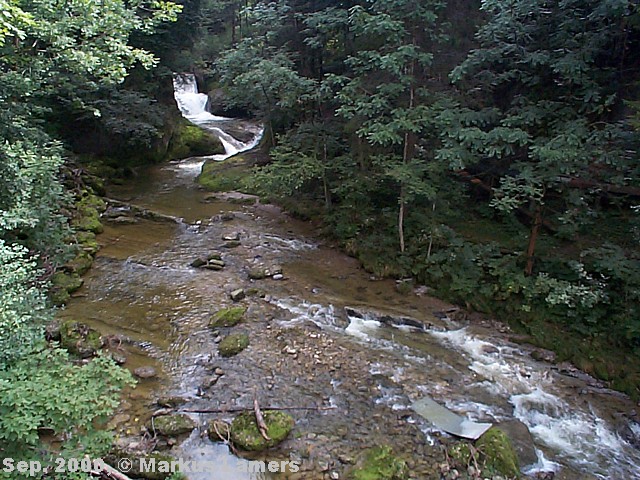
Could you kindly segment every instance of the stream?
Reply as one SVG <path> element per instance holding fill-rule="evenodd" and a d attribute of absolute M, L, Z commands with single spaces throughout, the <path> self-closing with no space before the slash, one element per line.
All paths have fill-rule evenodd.
<path fill-rule="evenodd" d="M 228 154 L 220 156 L 191 158 L 145 168 L 126 185 L 112 187 L 110 197 L 165 215 L 160 219 L 134 218 L 130 223 L 105 221 L 105 232 L 98 237 L 102 247 L 82 289 L 60 314 L 63 319 L 80 319 L 107 335 L 119 336 L 129 369 L 150 365 L 158 371 L 156 378 L 142 379 L 127 395 L 112 424 L 122 439 L 139 440 L 160 397 L 182 396 L 185 409 L 252 407 L 254 395 L 263 407 L 307 407 L 316 409 L 290 411 L 296 422 L 291 436 L 276 449 L 251 458 L 301 461 L 302 472 L 281 475 L 220 472 L 188 475 L 189 480 L 292 478 L 309 479 L 342 478 L 364 449 L 388 443 L 399 453 L 408 454 L 413 479 L 438 478 L 445 458 L 441 447 L 455 440 L 412 411 L 411 403 L 425 396 L 474 421 L 527 425 L 536 454 L 524 471 L 532 478 L 553 472 L 556 479 L 640 479 L 640 425 L 633 402 L 570 366 L 539 361 L 536 348 L 518 344 L 505 325 L 463 314 L 453 306 L 429 296 L 424 286 L 402 295 L 393 280 L 375 278 L 360 268 L 357 262 L 324 242 L 313 225 L 294 220 L 274 206 L 262 204 L 254 197 L 231 193 L 213 195 L 198 188 L 194 181 L 205 159 L 222 160 L 257 145 L 263 129 L 254 122 L 213 116 L 206 110 L 207 96 L 198 93 L 192 76 L 182 75 L 174 81 L 178 105 L 186 118 L 219 136 Z M 218 357 L 215 336 L 207 323 L 219 308 L 235 305 L 228 294 L 241 287 L 249 294 L 238 303 L 247 308 L 246 320 L 232 330 L 249 333 L 250 346 L 233 358 Z M 175 445 L 165 444 L 176 457 L 242 465 L 243 459 L 232 455 L 225 444 L 211 442 L 202 432 L 210 418 L 233 419 L 232 414 L 192 414 L 200 428 Z M 191 261 L 218 251 L 227 265 L 220 271 L 192 268 Z M 284 277 L 250 280 L 250 269 L 281 267 Z M 239 238 L 237 246 L 227 240 Z"/>

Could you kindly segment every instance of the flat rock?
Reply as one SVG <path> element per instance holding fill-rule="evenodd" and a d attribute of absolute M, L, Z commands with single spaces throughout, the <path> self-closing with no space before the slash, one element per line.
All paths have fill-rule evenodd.
<path fill-rule="evenodd" d="M 246 293 L 245 293 L 244 289 L 236 289 L 230 293 L 230 298 L 235 302 L 236 302 L 240 301 L 246 297 Z"/>
<path fill-rule="evenodd" d="M 137 377 L 142 379 L 146 379 L 153 378 L 157 376 L 157 372 L 156 369 L 150 366 L 142 366 L 144 367 L 139 367 L 133 370 L 133 374 Z"/>

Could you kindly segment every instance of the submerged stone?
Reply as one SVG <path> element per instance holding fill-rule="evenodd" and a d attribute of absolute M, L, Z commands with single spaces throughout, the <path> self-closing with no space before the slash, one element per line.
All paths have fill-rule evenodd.
<path fill-rule="evenodd" d="M 188 416 L 184 414 L 174 414 L 170 415 L 166 415 L 153 418 L 150 431 L 155 431 L 158 435 L 165 436 L 177 436 L 183 434 L 190 433 L 196 426 L 195 422 Z"/>
<path fill-rule="evenodd" d="M 218 349 L 220 356 L 225 357 L 230 357 L 236 355 L 249 346 L 249 336 L 245 333 L 238 333 L 236 334 L 231 334 L 224 338 L 218 345 Z"/>
<path fill-rule="evenodd" d="M 154 368 L 150 366 L 143 366 L 137 368 L 133 370 L 133 374 L 137 377 L 143 379 L 147 379 L 152 378 L 157 376 L 157 372 L 156 372 L 155 368 Z"/>
<path fill-rule="evenodd" d="M 246 307 L 232 307 L 228 308 L 224 308 L 215 313 L 210 322 L 209 325 L 212 328 L 228 327 L 232 327 L 236 325 L 241 322 L 246 311 Z"/>
<path fill-rule="evenodd" d="M 238 241 L 229 241 L 224 244 L 223 245 L 224 248 L 235 248 L 240 246 L 242 242 Z"/>
<path fill-rule="evenodd" d="M 261 280 L 267 278 L 268 275 L 266 271 L 263 267 L 254 267 L 249 271 L 248 275 L 249 279 L 256 280 Z"/>
<path fill-rule="evenodd" d="M 267 427 L 267 435 L 271 440 L 266 440 L 260 433 L 255 417 L 255 413 L 252 411 L 243 412 L 232 421 L 230 434 L 233 444 L 243 450 L 252 451 L 259 451 L 276 446 L 280 443 L 288 436 L 294 425 L 294 421 L 292 417 L 284 412 L 267 410 L 262 412 L 265 423 Z"/>
<path fill-rule="evenodd" d="M 191 262 L 190 266 L 194 268 L 199 268 L 207 264 L 207 260 L 202 258 L 198 258 Z"/>

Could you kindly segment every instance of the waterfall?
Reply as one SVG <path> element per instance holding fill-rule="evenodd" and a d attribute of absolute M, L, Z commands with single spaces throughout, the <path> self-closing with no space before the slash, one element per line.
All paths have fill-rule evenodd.
<path fill-rule="evenodd" d="M 209 100 L 207 95 L 198 91 L 195 75 L 191 74 L 174 74 L 173 80 L 174 92 L 174 97 L 181 114 L 192 123 L 216 135 L 224 146 L 225 154 L 204 157 L 203 161 L 207 159 L 222 161 L 238 153 L 254 148 L 259 142 L 262 136 L 263 129 L 247 122 L 241 122 L 242 128 L 252 134 L 251 141 L 243 142 L 229 134 L 225 129 L 235 123 L 236 131 L 239 121 L 231 118 L 212 115 L 207 109 Z"/>

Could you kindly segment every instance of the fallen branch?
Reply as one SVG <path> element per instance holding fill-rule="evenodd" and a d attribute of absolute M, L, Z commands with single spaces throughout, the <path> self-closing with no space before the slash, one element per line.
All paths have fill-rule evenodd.
<path fill-rule="evenodd" d="M 271 440 L 267 432 L 268 429 L 261 411 L 259 405 L 257 398 L 254 398 L 254 411 L 256 420 L 260 433 L 265 440 L 269 441 Z"/>
<path fill-rule="evenodd" d="M 218 409 L 181 409 L 177 411 L 185 413 L 238 413 L 255 410 L 254 408 L 236 407 L 230 407 L 232 408 Z M 330 406 L 332 407 L 264 407 L 263 410 L 285 411 L 288 410 L 302 410 L 319 411 L 332 410 L 338 407 Z"/>

